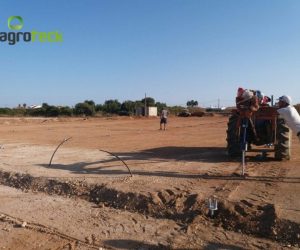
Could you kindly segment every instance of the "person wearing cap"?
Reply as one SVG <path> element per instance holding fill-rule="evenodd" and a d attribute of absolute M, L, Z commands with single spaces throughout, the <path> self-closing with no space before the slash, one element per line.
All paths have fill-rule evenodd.
<path fill-rule="evenodd" d="M 279 109 L 276 111 L 279 113 L 280 117 L 284 119 L 287 125 L 297 136 L 300 142 L 300 116 L 298 112 L 295 108 L 295 107 L 291 105 L 291 103 L 292 101 L 290 96 L 284 95 L 277 100 L 279 100 L 278 107 L 279 105 Z"/>

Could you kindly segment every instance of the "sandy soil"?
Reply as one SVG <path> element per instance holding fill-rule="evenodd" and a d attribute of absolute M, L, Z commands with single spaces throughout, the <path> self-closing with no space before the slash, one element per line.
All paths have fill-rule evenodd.
<path fill-rule="evenodd" d="M 64 249 L 245 249 L 269 249 L 300 248 L 300 171 L 299 142 L 293 137 L 292 160 L 282 162 L 274 161 L 271 154 L 265 159 L 258 158 L 252 153 L 247 158 L 247 178 L 240 177 L 241 168 L 239 159 L 229 159 L 226 153 L 226 129 L 228 117 L 220 116 L 195 118 L 171 118 L 166 131 L 159 131 L 159 119 L 132 118 L 124 117 L 83 119 L 79 118 L 60 118 L 56 119 L 40 118 L 0 118 L 0 249 Z M 208 212 L 207 199 L 214 196 L 218 201 L 219 206 L 213 217 Z M 103 151 L 108 151 L 120 157 L 128 165 L 133 177 L 124 164 L 113 156 Z M 58 145 L 65 139 L 72 137 L 57 150 L 49 167 L 52 154 Z"/>

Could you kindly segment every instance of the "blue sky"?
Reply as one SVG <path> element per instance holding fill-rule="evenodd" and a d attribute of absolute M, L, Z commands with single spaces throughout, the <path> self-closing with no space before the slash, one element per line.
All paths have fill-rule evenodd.
<path fill-rule="evenodd" d="M 72 105 L 90 98 L 97 103 L 103 103 L 106 99 L 131 100 L 143 99 L 145 93 L 159 101 L 172 105 L 184 105 L 188 100 L 195 99 L 203 106 L 216 105 L 219 97 L 222 106 L 233 105 L 237 88 L 241 86 L 246 88 L 259 89 L 266 94 L 276 96 L 287 94 L 293 97 L 294 103 L 300 103 L 300 1 L 296 0 L 138 0 L 75 0 L 71 1 L 53 0 L 49 1 L 31 0 L 22 1 L 10 0 L 0 0 L 0 32 L 8 32 L 7 19 L 11 16 L 21 16 L 24 20 L 23 32 L 35 30 L 44 32 L 57 31 L 63 33 L 64 43 L 19 43 L 13 46 L 0 42 L 0 59 L 1 77 L 0 106 L 14 107 L 20 103 L 37 104 L 44 102 L 55 105 Z"/>

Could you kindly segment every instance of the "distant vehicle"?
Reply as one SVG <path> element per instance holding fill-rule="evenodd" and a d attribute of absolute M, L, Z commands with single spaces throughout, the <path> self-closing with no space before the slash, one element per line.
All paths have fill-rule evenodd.
<path fill-rule="evenodd" d="M 225 108 L 227 107 L 208 107 L 210 108 L 206 108 L 206 112 L 221 112 L 227 109 Z"/>
<path fill-rule="evenodd" d="M 27 108 L 32 109 L 37 109 L 42 108 L 42 105 L 31 105 Z"/>
<path fill-rule="evenodd" d="M 130 113 L 127 111 L 119 111 L 118 114 L 120 116 L 130 116 Z"/>
<path fill-rule="evenodd" d="M 187 117 L 191 116 L 191 113 L 187 110 L 189 109 L 184 109 L 177 115 L 180 117 Z"/>

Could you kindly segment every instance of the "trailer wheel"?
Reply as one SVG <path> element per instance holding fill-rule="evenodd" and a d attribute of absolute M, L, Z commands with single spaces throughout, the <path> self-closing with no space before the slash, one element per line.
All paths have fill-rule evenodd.
<path fill-rule="evenodd" d="M 291 137 L 290 130 L 285 123 L 286 122 L 282 119 L 278 119 L 277 122 L 277 138 L 275 146 L 275 159 L 280 160 L 290 160 L 291 152 Z"/>
<path fill-rule="evenodd" d="M 242 153 L 241 148 L 239 137 L 239 128 L 237 128 L 237 124 L 239 116 L 236 114 L 234 114 L 230 116 L 229 119 L 227 126 L 227 139 L 226 137 L 227 143 L 227 151 L 229 156 L 232 157 L 236 157 L 241 156 Z"/>

